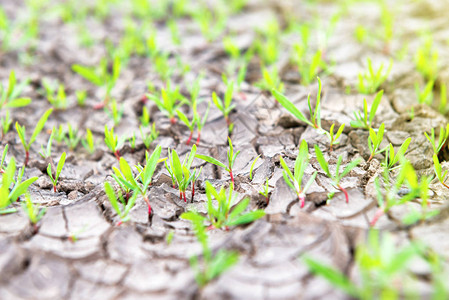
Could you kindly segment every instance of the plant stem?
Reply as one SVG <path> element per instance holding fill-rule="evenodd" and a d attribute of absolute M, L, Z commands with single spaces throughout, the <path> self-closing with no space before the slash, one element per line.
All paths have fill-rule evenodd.
<path fill-rule="evenodd" d="M 449 186 L 447 185 L 443 182 L 441 182 L 443 186 L 444 186 L 449 189 Z"/>
<path fill-rule="evenodd" d="M 170 118 L 170 121 L 172 125 L 176 124 L 176 119 L 174 116 Z"/>
<path fill-rule="evenodd" d="M 148 196 L 144 196 L 144 198 L 143 198 L 146 203 L 147 203 L 148 207 L 148 215 L 151 215 L 152 213 L 152 211 L 151 206 L 149 201 Z"/>
<path fill-rule="evenodd" d="M 194 130 L 190 131 L 190 135 L 187 141 L 186 140 L 186 145 L 189 145 L 191 141 L 193 135 L 193 131 Z"/>
<path fill-rule="evenodd" d="M 345 189 L 339 185 L 337 187 L 344 193 L 346 201 L 346 203 L 349 203 L 349 199 L 348 194 L 346 190 L 347 189 Z"/>
<path fill-rule="evenodd" d="M 118 226 L 122 225 L 123 221 L 122 223 L 122 220 L 121 220 L 115 225 Z"/>
<path fill-rule="evenodd" d="M 305 197 L 300 195 L 298 195 L 298 198 L 300 202 L 300 208 L 303 208 L 305 205 Z"/>
<path fill-rule="evenodd" d="M 229 172 L 231 179 L 231 181 L 234 187 L 234 177 L 231 169 L 230 168 Z"/>
<path fill-rule="evenodd" d="M 53 185 L 54 191 L 55 194 L 56 192 L 56 185 Z"/>
<path fill-rule="evenodd" d="M 371 227 L 375 226 L 375 225 L 378 220 L 384 213 L 384 209 L 385 208 L 379 207 L 374 216 L 371 222 L 370 221 L 370 225 Z"/>
<path fill-rule="evenodd" d="M 30 151 L 26 150 L 25 162 L 25 166 L 27 166 L 29 161 L 29 152 Z"/>
<path fill-rule="evenodd" d="M 195 191 L 195 181 L 192 181 L 192 194 L 191 199 L 192 203 L 193 203 Z"/>
<path fill-rule="evenodd" d="M 119 150 L 116 150 L 114 153 L 114 154 L 118 161 L 119 160 L 120 162 L 120 155 Z"/>
<path fill-rule="evenodd" d="M 198 137 L 197 135 L 196 145 L 198 146 L 200 142 L 201 131 L 198 131 Z"/>
<path fill-rule="evenodd" d="M 185 203 L 187 203 L 186 194 L 185 190 L 183 193 L 183 198 Z"/>

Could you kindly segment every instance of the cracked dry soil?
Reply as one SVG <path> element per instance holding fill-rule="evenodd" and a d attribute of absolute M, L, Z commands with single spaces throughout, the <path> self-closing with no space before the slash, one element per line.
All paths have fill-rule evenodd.
<path fill-rule="evenodd" d="M 233 96 L 236 107 L 230 115 L 235 127 L 231 137 L 236 150 L 241 150 L 234 168 L 238 197 L 251 197 L 251 208 L 263 207 L 267 216 L 251 224 L 226 231 L 214 230 L 209 231 L 212 250 L 224 248 L 237 250 L 240 254 L 239 263 L 201 290 L 196 286 L 193 272 L 189 266 L 189 256 L 201 254 L 201 249 L 188 222 L 179 218 L 180 214 L 191 208 L 206 213 L 204 182 L 209 179 L 216 186 L 229 185 L 228 174 L 199 160 L 194 160 L 194 167 L 204 166 L 193 203 L 181 202 L 163 165 L 158 166 L 149 194 L 154 213 L 150 224 L 145 203 L 139 198 L 131 213 L 131 221 L 116 227 L 117 218 L 103 191 L 103 182 L 111 181 L 112 167 L 118 163 L 102 142 L 104 125 L 112 126 L 112 122 L 104 112 L 91 109 L 102 93 L 71 70 L 72 64 L 94 65 L 106 54 L 106 48 L 97 44 L 89 48 L 79 47 L 74 28 L 56 19 L 41 19 L 41 34 L 34 53 L 35 62 L 29 65 L 20 64 L 18 53 L 5 53 L 0 56 L 0 80 L 7 80 L 10 70 L 15 69 L 18 78 L 31 78 L 25 94 L 34 100 L 28 107 L 11 110 L 13 120 L 31 129 L 39 117 L 50 105 L 39 92 L 44 77 L 56 79 L 65 84 L 71 105 L 65 110 L 54 112 L 32 148 L 29 166 L 24 177 L 39 176 L 30 189 L 32 200 L 48 208 L 36 232 L 23 212 L 0 216 L 0 299 L 325 299 L 347 299 L 345 295 L 322 279 L 311 274 L 300 258 L 308 253 L 348 274 L 353 274 L 354 249 L 366 236 L 370 222 L 377 209 L 374 181 L 381 171 L 381 154 L 368 164 L 367 132 L 349 127 L 354 111 L 362 108 L 364 97 L 371 103 L 373 96 L 345 92 L 347 86 L 355 87 L 358 73 L 366 70 L 366 57 L 372 57 L 374 62 L 387 62 L 392 56 L 379 45 L 361 46 L 352 35 L 355 26 L 362 22 L 375 29 L 379 22 L 379 11 L 367 3 L 356 3 L 339 23 L 327 44 L 326 54 L 334 63 L 332 73 L 322 75 L 322 123 L 326 130 L 333 123 L 346 125 L 340 144 L 330 153 L 327 138 L 296 120 L 274 101 L 272 96 L 262 92 L 253 85 L 261 76 L 257 59 L 251 61 L 240 93 Z M 447 17 L 444 12 L 446 1 L 429 1 L 410 2 L 400 1 L 395 31 L 399 33 L 391 43 L 390 53 L 397 51 L 407 42 L 410 54 L 403 60 L 395 60 L 391 74 L 383 85 L 385 93 L 375 119 L 376 125 L 385 122 L 387 136 L 382 147 L 390 143 L 398 147 L 408 136 L 413 138 L 406 155 L 420 174 L 433 174 L 432 150 L 422 132 L 447 124 L 447 117 L 430 107 L 416 104 L 414 84 L 419 75 L 413 66 L 413 53 L 420 43 L 415 32 L 427 26 L 433 33 L 443 64 L 440 81 L 447 82 Z M 191 19 L 178 19 L 182 38 L 181 45 L 173 45 L 164 22 L 156 24 L 158 43 L 166 52 L 178 55 L 192 67 L 184 81 L 188 83 L 204 71 L 199 97 L 204 100 L 200 107 L 204 111 L 213 91 L 224 92 L 221 76 L 229 59 L 224 53 L 221 39 L 208 44 Z M 301 209 L 294 192 L 285 184 L 279 162 L 281 154 L 292 167 L 302 139 L 323 149 L 332 166 L 342 154 L 345 164 L 359 156 L 364 161 L 343 179 L 342 186 L 349 191 L 349 205 L 325 175 L 313 154 L 305 175 L 306 180 L 317 169 L 318 175 L 306 196 L 306 206 Z M 153 82 L 157 88 L 164 86 L 146 57 L 132 56 L 121 74 L 112 95 L 124 106 L 124 117 L 115 130 L 121 137 L 137 132 L 147 80 Z M 376 224 L 377 229 L 392 232 L 397 245 L 407 244 L 413 238 L 419 239 L 449 260 L 448 213 L 443 213 L 428 222 L 409 227 L 402 226 L 400 220 L 405 213 L 421 204 L 412 202 L 393 209 Z M 229 18 L 227 28 L 235 34 L 241 51 L 248 49 L 255 39 L 254 30 L 273 18 L 283 24 L 286 10 L 305 19 L 311 7 L 299 1 L 249 1 L 243 11 Z M 81 132 L 90 127 L 97 142 L 97 152 L 91 156 L 80 146 L 70 152 L 64 144 L 54 144 L 53 153 L 56 159 L 64 150 L 69 152 L 62 174 L 57 193 L 53 192 L 46 170 L 47 163 L 38 154 L 41 144 L 45 146 L 51 127 L 69 122 Z M 151 146 L 162 145 L 164 157 L 170 147 L 184 156 L 192 147 L 184 145 L 190 131 L 179 123 L 172 125 L 153 103 L 147 102 L 151 116 L 161 134 Z M 197 151 L 226 161 L 227 139 L 226 123 L 218 110 L 212 107 Z M 303 86 L 297 73 L 293 72 L 286 49 L 282 48 L 277 64 L 286 86 L 286 94 L 302 111 L 307 112 L 307 94 L 316 95 L 318 85 Z M 113 11 L 104 23 L 89 18 L 89 29 L 99 40 L 119 41 L 123 20 L 121 11 Z M 22 165 L 25 154 L 14 129 L 2 139 L 1 146 L 9 144 L 8 158 L 14 156 Z M 434 181 L 431 185 L 431 208 L 449 211 L 445 204 L 447 193 Z M 143 162 L 145 150 L 140 141 L 134 151 L 127 144 L 119 151 L 130 164 Z M 16 16 L 25 4 L 20 1 L 1 0 L 1 4 L 9 15 Z M 316 4 L 323 20 L 333 15 L 339 6 L 334 3 L 323 2 Z M 87 107 L 81 108 L 75 104 L 74 92 L 80 89 L 88 90 Z M 430 270 L 419 270 L 422 279 L 421 297 L 428 297 L 431 290 L 425 276 Z M 268 177 L 272 198 L 267 206 L 259 192 Z M 261 156 L 255 167 L 253 180 L 249 180 L 250 165 L 257 155 Z M 333 200 L 326 206 L 328 192 L 337 192 Z M 182 76 L 173 76 L 174 83 L 182 84 Z M 167 244 L 166 236 L 174 231 L 172 243 Z M 413 105 L 414 119 L 408 113 Z M 169 60 L 175 65 L 175 56 Z"/>

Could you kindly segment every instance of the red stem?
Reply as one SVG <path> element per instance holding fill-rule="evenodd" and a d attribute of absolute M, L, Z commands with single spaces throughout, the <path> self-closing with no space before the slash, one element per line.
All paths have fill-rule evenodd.
<path fill-rule="evenodd" d="M 123 221 L 122 223 L 122 220 L 121 220 L 115 225 L 118 226 L 122 225 Z"/>
<path fill-rule="evenodd" d="M 141 98 L 141 102 L 144 104 L 146 104 L 148 100 L 148 98 L 146 94 L 144 94 Z"/>
<path fill-rule="evenodd" d="M 170 121 L 172 125 L 176 124 L 176 118 L 175 117 L 171 117 L 170 120 Z"/>
<path fill-rule="evenodd" d="M 231 179 L 231 181 L 234 187 L 234 177 L 231 169 L 229 172 Z"/>
<path fill-rule="evenodd" d="M 186 194 L 184 190 L 183 194 L 183 198 L 185 203 L 187 203 Z"/>
<path fill-rule="evenodd" d="M 347 189 L 345 189 L 339 185 L 338 184 L 338 189 L 340 189 L 344 194 L 346 199 L 346 203 L 349 203 L 349 199 L 348 194 L 346 190 Z"/>
<path fill-rule="evenodd" d="M 120 161 L 120 155 L 119 150 L 116 150 L 114 153 L 114 154 L 118 161 L 119 159 Z"/>
<path fill-rule="evenodd" d="M 305 197 L 303 196 L 299 196 L 298 194 L 298 198 L 300 202 L 300 208 L 303 208 L 305 205 Z"/>
<path fill-rule="evenodd" d="M 26 151 L 25 162 L 25 166 L 27 166 L 29 161 L 29 151 Z"/>
<path fill-rule="evenodd" d="M 195 191 L 195 181 L 192 181 L 192 195 L 191 199 L 192 203 L 193 203 Z"/>
<path fill-rule="evenodd" d="M 189 145 L 191 141 L 193 134 L 193 129 L 190 133 L 190 135 L 187 141 L 186 140 L 186 145 Z"/>
<path fill-rule="evenodd" d="M 54 193 L 56 193 L 56 185 L 53 186 L 54 190 Z"/>
<path fill-rule="evenodd" d="M 264 197 L 266 198 L 267 207 L 269 204 L 270 200 L 268 196 Z"/>
<path fill-rule="evenodd" d="M 151 215 L 152 213 L 152 211 L 151 206 L 147 195 L 146 197 L 145 195 L 144 200 L 147 204 L 148 206 L 148 215 Z"/>
<path fill-rule="evenodd" d="M 196 141 L 196 145 L 198 146 L 200 142 L 201 131 L 198 131 L 198 136 Z"/>
<path fill-rule="evenodd" d="M 385 208 L 379 207 L 374 216 L 371 222 L 370 221 L 370 225 L 371 227 L 375 226 L 375 225 L 378 220 L 384 213 L 384 209 Z"/>

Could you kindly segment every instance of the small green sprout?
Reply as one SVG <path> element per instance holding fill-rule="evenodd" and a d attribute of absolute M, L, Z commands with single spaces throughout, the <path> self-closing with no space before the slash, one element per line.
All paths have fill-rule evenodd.
<path fill-rule="evenodd" d="M 112 100 L 104 109 L 107 115 L 113 120 L 114 124 L 114 126 L 117 126 L 120 122 L 122 118 L 124 110 L 123 105 L 119 108 L 116 100 L 114 99 L 112 99 Z"/>
<path fill-rule="evenodd" d="M 85 139 L 83 139 L 81 140 L 83 147 L 87 150 L 89 154 L 93 154 L 95 151 L 95 143 L 93 135 L 90 129 L 88 127 L 86 130 L 86 134 Z"/>
<path fill-rule="evenodd" d="M 23 80 L 18 86 L 16 83 L 16 79 L 15 72 L 11 70 L 9 78 L 9 83 L 7 88 L 0 84 L 0 96 L 1 94 L 0 103 L 0 110 L 4 108 L 14 108 L 28 106 L 31 102 L 30 98 L 19 97 L 25 87 L 28 85 L 28 80 Z"/>
<path fill-rule="evenodd" d="M 143 142 L 145 147 L 147 150 L 149 149 L 152 142 L 159 136 L 159 132 L 155 127 L 155 123 L 153 123 L 151 130 L 148 134 L 145 133 L 143 127 L 141 126 L 139 127 L 141 135 L 141 138 Z"/>
<path fill-rule="evenodd" d="M 194 115 L 197 121 L 197 139 L 195 144 L 198 145 L 199 145 L 201 136 L 202 129 L 203 129 L 205 125 L 207 120 L 210 107 L 210 102 L 202 118 L 200 116 L 195 106 L 193 109 Z"/>
<path fill-rule="evenodd" d="M 25 196 L 25 203 L 22 203 L 22 208 L 23 210 L 26 214 L 27 215 L 30 222 L 34 227 L 35 231 L 37 231 L 37 224 L 42 218 L 46 212 L 46 208 L 45 207 L 41 207 L 38 205 L 36 205 L 32 202 L 31 197 L 29 193 L 28 192 Z"/>
<path fill-rule="evenodd" d="M 314 172 L 307 182 L 304 187 L 301 187 L 305 169 L 306 169 L 309 163 L 309 155 L 307 142 L 304 140 L 302 140 L 298 154 L 295 161 L 294 172 L 292 173 L 286 163 L 282 157 L 280 157 L 280 163 L 284 170 L 283 177 L 288 186 L 296 192 L 298 199 L 300 203 L 300 207 L 303 208 L 305 204 L 305 194 L 311 185 L 314 181 L 317 175 L 317 171 Z"/>
<path fill-rule="evenodd" d="M 72 127 L 70 123 L 67 124 L 67 129 L 66 134 L 64 137 L 64 139 L 66 143 L 70 150 L 75 150 L 78 145 L 81 139 L 81 138 L 78 134 L 78 130 Z"/>
<path fill-rule="evenodd" d="M 198 256 L 192 256 L 190 259 L 190 264 L 195 273 L 195 280 L 200 287 L 203 287 L 238 262 L 238 253 L 233 251 L 232 252 L 222 249 L 218 250 L 217 254 L 213 254 L 208 241 L 208 237 L 204 223 L 204 217 L 198 214 L 191 212 L 186 212 L 181 217 L 192 222 L 195 234 L 202 247 L 203 253 L 201 262 Z"/>
<path fill-rule="evenodd" d="M 174 235 L 174 231 L 172 228 L 167 234 L 165 240 L 167 245 L 170 245 L 173 240 Z"/>
<path fill-rule="evenodd" d="M 53 127 L 52 132 L 54 132 L 54 140 L 56 140 L 58 144 L 61 144 L 64 140 L 66 137 L 66 131 L 61 124 L 58 128 L 57 130 L 56 127 Z"/>
<path fill-rule="evenodd" d="M 0 174 L 2 174 L 6 171 L 4 169 L 4 164 L 6 157 L 9 146 L 9 144 L 6 144 L 3 151 L 1 160 L 0 165 Z"/>
<path fill-rule="evenodd" d="M 385 155 L 385 161 L 383 165 L 387 168 L 391 170 L 394 169 L 394 165 L 398 163 L 400 159 L 404 157 L 405 153 L 406 152 L 411 141 L 411 138 L 407 138 L 403 143 L 396 154 L 395 153 L 393 145 L 390 143 L 389 147 L 387 147 Z"/>
<path fill-rule="evenodd" d="M 249 175 L 251 182 L 253 178 L 253 170 L 257 161 L 260 157 L 260 155 L 258 155 L 254 160 L 251 165 L 250 168 Z"/>
<path fill-rule="evenodd" d="M 433 103 L 434 97 L 433 93 L 434 81 L 430 80 L 421 91 L 418 83 L 415 84 L 415 91 L 417 96 L 418 102 L 418 103 L 423 104 L 429 105 L 429 106 Z"/>
<path fill-rule="evenodd" d="M 9 162 L 8 167 L 4 171 L 2 175 L 2 179 L 0 189 L 0 215 L 7 213 L 15 212 L 16 210 L 13 208 L 8 209 L 7 207 L 16 201 L 19 197 L 27 192 L 29 186 L 36 181 L 39 177 L 32 177 L 22 182 L 23 177 L 25 168 L 21 168 L 18 173 L 16 181 L 14 178 L 16 171 L 16 166 L 15 159 L 11 158 Z M 11 185 L 13 185 L 12 190 Z"/>
<path fill-rule="evenodd" d="M 255 85 L 264 91 L 266 91 L 270 92 L 273 88 L 281 93 L 282 93 L 284 89 L 284 85 L 278 73 L 277 68 L 273 66 L 270 71 L 268 68 L 262 67 L 262 79 L 258 82 Z"/>
<path fill-rule="evenodd" d="M 414 56 L 414 60 L 416 68 L 424 77 L 427 80 L 435 80 L 437 76 L 439 69 L 439 54 L 437 49 L 433 45 L 433 40 L 430 34 L 424 37 L 424 41 L 421 46 L 417 50 Z"/>
<path fill-rule="evenodd" d="M 358 82 L 358 91 L 363 94 L 372 94 L 376 92 L 381 85 L 387 78 L 393 66 L 393 62 L 391 60 L 388 68 L 384 74 L 383 72 L 384 66 L 383 62 L 377 70 L 376 72 L 373 68 L 372 63 L 370 58 L 367 59 L 368 68 L 368 72 L 364 74 L 359 74 L 358 77 L 359 81 Z"/>
<path fill-rule="evenodd" d="M 195 113 L 191 121 L 183 112 L 178 109 L 177 108 L 176 112 L 180 120 L 187 126 L 190 131 L 190 133 L 189 137 L 186 142 L 186 145 L 189 145 L 193 136 L 193 133 L 195 129 L 196 124 L 198 123 L 197 116 Z"/>
<path fill-rule="evenodd" d="M 334 133 L 334 129 L 335 123 L 333 123 L 330 128 L 329 132 L 326 132 L 326 134 L 329 138 L 330 142 L 330 151 L 332 151 L 334 145 L 338 145 L 339 143 L 339 141 L 337 141 L 341 135 L 344 129 L 345 125 L 346 124 L 343 124 L 341 125 L 336 133 Z"/>
<path fill-rule="evenodd" d="M 218 109 L 222 112 L 228 128 L 228 134 L 229 136 L 232 132 L 234 124 L 231 121 L 229 117 L 230 112 L 234 109 L 235 105 L 236 104 L 232 104 L 233 91 L 233 87 L 234 83 L 232 81 L 228 81 L 226 91 L 224 95 L 224 101 L 222 101 L 220 97 L 219 98 L 215 92 L 212 93 L 212 98 L 213 102 Z"/>
<path fill-rule="evenodd" d="M 361 162 L 360 158 L 354 160 L 348 164 L 346 166 L 340 174 L 340 168 L 342 161 L 343 157 L 339 156 L 337 161 L 335 174 L 331 174 L 329 168 L 328 162 L 326 161 L 322 152 L 316 144 L 315 146 L 315 153 L 318 161 L 321 167 L 328 177 L 332 180 L 332 184 L 338 189 L 345 194 L 346 203 L 349 203 L 349 199 L 347 191 L 340 184 L 341 179 L 345 176 L 355 167 Z"/>
<path fill-rule="evenodd" d="M 301 77 L 301 81 L 304 85 L 308 85 L 312 83 L 313 79 L 316 78 L 320 70 L 326 70 L 328 67 L 326 63 L 323 59 L 323 54 L 321 50 L 317 50 L 310 58 L 308 51 L 307 46 L 305 46 L 301 43 L 294 44 L 294 60 L 298 67 L 298 71 Z"/>
<path fill-rule="evenodd" d="M 36 139 L 39 134 L 42 130 L 46 123 L 50 114 L 52 113 L 53 109 L 49 109 L 42 115 L 38 122 L 28 143 L 26 141 L 26 130 L 25 126 L 21 126 L 17 121 L 16 124 L 16 129 L 17 131 L 22 144 L 25 151 L 25 162 L 24 164 L 26 167 L 29 161 L 29 153 L 31 146 Z"/>
<path fill-rule="evenodd" d="M 102 102 L 94 106 L 95 109 L 101 109 L 107 104 L 110 99 L 110 95 L 112 90 L 113 89 L 120 74 L 121 66 L 121 62 L 119 56 L 114 56 L 112 63 L 112 69 L 113 70 L 109 71 L 108 64 L 109 64 L 108 59 L 102 59 L 98 67 L 88 67 L 77 64 L 72 65 L 72 70 L 80 75 L 87 80 L 94 84 L 94 85 L 104 87 L 106 90 L 106 94 Z"/>
<path fill-rule="evenodd" d="M 193 201 L 195 190 L 195 182 L 198 178 L 201 172 L 202 168 L 198 171 L 195 168 L 192 173 L 190 169 L 196 154 L 195 156 L 197 148 L 194 144 L 188 156 L 186 156 L 182 164 L 176 151 L 174 150 L 169 151 L 168 160 L 165 161 L 165 165 L 167 170 L 172 178 L 173 185 L 177 183 L 180 194 L 180 198 L 187 202 L 186 194 L 186 190 L 188 186 L 192 183 L 192 201 Z"/>
<path fill-rule="evenodd" d="M 146 127 L 150 125 L 150 116 L 149 111 L 147 107 L 148 106 L 143 106 L 141 118 L 140 116 L 139 120 L 140 122 L 143 127 Z"/>
<path fill-rule="evenodd" d="M 138 195 L 138 193 L 133 193 L 132 197 L 126 201 L 123 197 L 119 191 L 118 196 L 118 200 L 116 194 L 109 182 L 105 182 L 104 185 L 105 192 L 113 208 L 116 212 L 120 219 L 116 226 L 119 226 L 124 222 L 126 222 L 130 220 L 129 213 L 132 208 L 133 208 Z M 119 205 L 119 199 L 121 203 Z"/>
<path fill-rule="evenodd" d="M 218 192 L 209 181 L 206 181 L 206 189 L 208 217 L 201 216 L 205 222 L 207 221 L 209 225 L 208 229 L 229 229 L 229 227 L 241 225 L 250 223 L 264 216 L 265 212 L 262 210 L 257 210 L 246 213 L 243 213 L 249 205 L 250 199 L 246 198 L 242 200 L 231 210 L 235 200 L 233 193 L 234 190 L 232 184 L 227 194 L 223 186 Z M 198 215 L 198 213 L 190 211 L 181 215 L 181 218 L 190 219 L 192 215 Z M 213 199 L 217 200 L 217 206 L 213 206 Z"/>
<path fill-rule="evenodd" d="M 128 141 L 130 146 L 133 151 L 136 149 L 136 136 L 134 131 L 132 135 L 132 136 L 128 138 Z"/>
<path fill-rule="evenodd" d="M 10 117 L 10 112 L 8 111 L 6 111 L 5 116 L 0 119 L 0 123 L 2 130 L 2 138 L 9 132 L 12 122 L 11 118 Z"/>
<path fill-rule="evenodd" d="M 271 91 L 273 95 L 280 104 L 292 114 L 301 121 L 314 128 L 320 130 L 318 131 L 323 132 L 321 125 L 321 107 L 320 103 L 321 93 L 321 89 L 322 85 L 319 77 L 317 77 L 319 86 L 317 96 L 316 105 L 314 110 L 312 112 L 312 108 L 310 100 L 310 93 L 308 96 L 308 104 L 311 120 L 309 121 L 299 109 L 289 100 L 282 94 L 278 91 L 274 89 Z"/>
<path fill-rule="evenodd" d="M 171 124 L 175 124 L 176 122 L 175 114 L 177 109 L 181 104 L 185 102 L 184 98 L 181 94 L 178 87 L 172 89 L 170 81 L 167 81 L 167 87 L 161 89 L 160 96 L 158 96 L 151 94 L 147 95 L 148 99 L 153 100 L 161 112 L 167 115 L 170 119 Z"/>
<path fill-rule="evenodd" d="M 442 173 L 442 168 L 438 158 L 437 154 L 434 154 L 433 156 L 434 168 L 435 173 L 438 179 L 442 185 L 449 189 L 449 186 L 444 182 L 447 180 L 448 170 L 446 170 L 443 172 Z"/>
<path fill-rule="evenodd" d="M 52 169 L 52 165 L 53 164 L 49 163 L 47 169 L 47 173 L 49 176 L 52 182 L 54 191 L 56 194 L 56 188 L 58 181 L 59 178 L 62 171 L 63 165 L 64 167 L 66 157 L 66 153 L 64 151 L 60 157 L 60 158 L 57 165 L 55 175 L 53 175 Z"/>
<path fill-rule="evenodd" d="M 446 127 L 446 129 L 442 126 L 440 126 L 440 129 L 438 141 L 436 141 L 435 136 L 435 131 L 432 127 L 431 132 L 431 133 L 430 137 L 426 132 L 424 134 L 428 140 L 431 144 L 434 154 L 438 154 L 443 147 L 447 144 L 447 141 L 449 137 L 449 123 Z"/>
<path fill-rule="evenodd" d="M 223 168 L 228 172 L 229 172 L 232 184 L 233 186 L 234 184 L 234 178 L 232 170 L 235 160 L 237 156 L 240 152 L 240 150 L 235 153 L 234 154 L 234 150 L 231 139 L 228 136 L 228 141 L 230 149 L 227 151 L 228 165 L 226 165 L 223 163 L 212 157 L 204 155 L 198 154 L 195 156 L 198 158 Z"/>
<path fill-rule="evenodd" d="M 56 109 L 64 110 L 67 108 L 68 104 L 64 86 L 63 84 L 59 84 L 57 88 L 56 87 L 57 83 L 44 79 L 42 82 L 43 85 L 45 90 L 47 99 L 52 106 Z"/>
<path fill-rule="evenodd" d="M 41 150 L 39 153 L 42 158 L 47 159 L 51 158 L 52 148 L 52 144 L 54 135 L 54 131 L 53 130 L 49 138 L 45 150 L 42 144 L 41 146 Z"/>
<path fill-rule="evenodd" d="M 120 155 L 119 150 L 121 147 L 123 143 L 123 139 L 119 140 L 118 136 L 114 134 L 114 130 L 113 126 L 109 131 L 107 125 L 105 125 L 105 130 L 104 132 L 105 136 L 104 140 L 106 145 L 111 151 L 117 159 L 118 160 L 120 160 Z"/>
<path fill-rule="evenodd" d="M 85 101 L 87 97 L 87 92 L 84 90 L 78 90 L 80 91 L 76 91 L 76 95 L 77 103 L 80 107 L 84 107 L 85 105 Z"/>
<path fill-rule="evenodd" d="M 369 131 L 368 146 L 370 150 L 370 156 L 368 160 L 368 162 L 372 160 L 374 156 L 386 150 L 386 148 L 379 150 L 380 145 L 383 139 L 384 131 L 384 127 L 385 127 L 384 123 L 382 123 L 378 130 L 377 135 L 373 128 L 369 128 Z"/>
<path fill-rule="evenodd" d="M 266 205 L 269 205 L 269 199 L 270 201 L 269 194 L 269 187 L 268 178 L 266 178 L 266 181 L 262 191 L 259 191 L 259 195 L 260 194 L 265 197 L 266 203 Z"/>
<path fill-rule="evenodd" d="M 363 114 L 360 111 L 354 112 L 355 120 L 351 121 L 350 124 L 353 128 L 361 128 L 367 130 L 368 130 L 373 127 L 373 120 L 383 95 L 383 89 L 376 94 L 376 95 L 370 108 L 368 114 L 368 107 L 366 99 L 364 99 Z"/>

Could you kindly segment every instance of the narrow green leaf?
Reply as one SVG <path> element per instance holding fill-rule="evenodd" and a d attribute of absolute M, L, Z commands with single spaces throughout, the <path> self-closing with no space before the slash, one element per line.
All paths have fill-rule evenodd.
<path fill-rule="evenodd" d="M 373 123 L 374 117 L 375 115 L 379 105 L 381 101 L 381 99 L 383 95 L 383 89 L 376 94 L 376 95 L 372 105 L 370 109 L 369 118 L 369 125 L 372 126 L 372 121 Z"/>
<path fill-rule="evenodd" d="M 198 154 L 196 154 L 195 157 L 201 159 L 205 161 L 213 164 L 223 168 L 227 170 L 227 171 L 229 170 L 227 166 L 223 163 L 212 157 L 204 155 Z"/>
<path fill-rule="evenodd" d="M 277 91 L 274 87 L 271 91 L 273 95 L 280 104 L 292 114 L 301 121 L 313 127 L 314 127 L 312 123 L 306 118 L 300 110 L 296 108 L 296 106 L 281 93 Z"/>
<path fill-rule="evenodd" d="M 42 115 L 37 124 L 30 139 L 29 144 L 30 145 L 34 142 L 38 135 L 42 130 L 49 117 L 53 110 L 54 109 L 50 108 Z"/>
<path fill-rule="evenodd" d="M 257 211 L 253 211 L 240 216 L 231 221 L 226 224 L 229 226 L 236 226 L 250 223 L 256 220 L 265 216 L 265 212 L 262 210 L 255 210 Z"/>
<path fill-rule="evenodd" d="M 105 192 L 108 197 L 111 204 L 114 209 L 119 216 L 122 216 L 121 211 L 119 207 L 115 192 L 114 191 L 109 182 L 105 182 L 104 185 Z"/>
<path fill-rule="evenodd" d="M 332 177 L 330 173 L 327 161 L 326 161 L 322 152 L 316 144 L 315 146 L 315 151 L 317 159 L 322 169 L 324 170 L 328 177 Z"/>
<path fill-rule="evenodd" d="M 102 79 L 99 75 L 97 75 L 94 69 L 83 66 L 76 64 L 72 66 L 72 70 L 77 73 L 83 77 L 87 80 L 96 85 L 99 86 L 103 85 L 104 83 Z"/>

